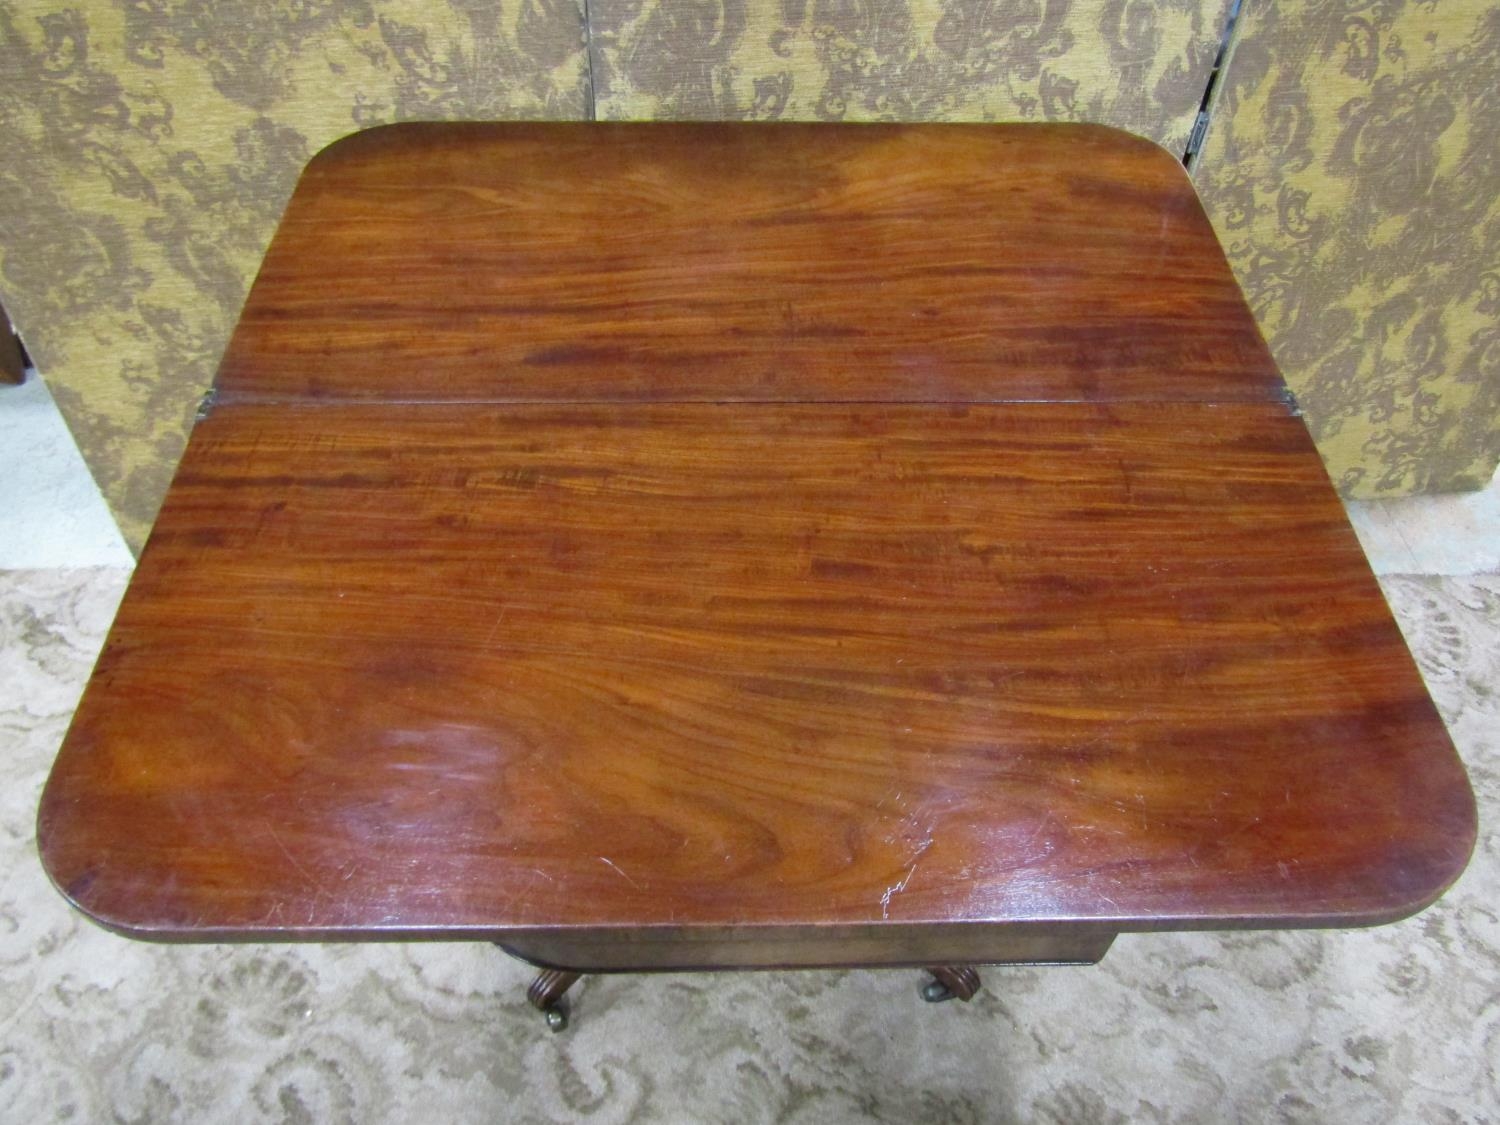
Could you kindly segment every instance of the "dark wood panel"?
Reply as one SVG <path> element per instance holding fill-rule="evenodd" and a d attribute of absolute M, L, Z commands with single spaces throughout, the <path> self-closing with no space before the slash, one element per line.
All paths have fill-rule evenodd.
<path fill-rule="evenodd" d="M 1300 422 L 1277 406 L 1021 404 L 962 408 L 879 406 L 229 406 L 199 425 L 44 796 L 39 843 L 52 877 L 85 911 L 126 932 L 162 938 L 476 936 L 554 929 L 576 941 L 629 928 L 687 937 L 702 926 L 774 940 L 778 927 L 1090 922 L 1097 930 L 1373 922 L 1420 908 L 1460 871 L 1474 838 L 1468 783 Z"/>
<path fill-rule="evenodd" d="M 507 952 L 541 967 L 568 966 L 585 973 L 606 972 L 878 967 L 926 967 L 933 962 L 978 965 L 1077 965 L 1098 963 L 1108 951 L 1116 935 L 1106 927 L 1074 922 L 1058 925 L 1014 924 L 908 924 L 751 927 L 673 927 L 522 931 L 509 932 L 501 943 Z"/>
<path fill-rule="evenodd" d="M 255 284 L 219 375 L 220 390 L 233 397 L 538 401 L 649 400 L 1271 400 L 1283 386 L 1182 167 L 1168 153 L 1139 138 L 1097 127 L 547 124 L 396 126 L 354 136 L 319 155 L 304 175 Z"/>

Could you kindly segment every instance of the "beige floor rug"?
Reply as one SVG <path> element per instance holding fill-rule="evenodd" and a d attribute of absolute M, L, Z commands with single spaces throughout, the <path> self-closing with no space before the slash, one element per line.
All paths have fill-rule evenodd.
<path fill-rule="evenodd" d="M 925 1122 L 1500 1121 L 1500 846 L 1500 578 L 1386 578 L 1385 587 L 1469 769 L 1480 801 L 1481 841 L 1465 877 L 1435 908 L 1403 924 L 1360 932 L 1123 936 L 1098 968 L 989 970 L 982 996 L 971 1004 L 924 1005 L 911 971 L 594 978 L 576 988 L 574 1028 L 552 1036 L 522 999 L 529 972 L 492 948 L 468 945 L 166 947 L 134 943 L 102 932 L 70 911 L 39 870 L 34 841 L 35 802 L 127 576 L 121 570 L 0 572 L 0 1122 L 434 1122 L 482 1121 Z"/>

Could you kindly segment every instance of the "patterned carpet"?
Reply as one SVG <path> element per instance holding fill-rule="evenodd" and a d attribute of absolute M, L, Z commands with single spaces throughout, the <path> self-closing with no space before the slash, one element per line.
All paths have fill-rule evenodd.
<path fill-rule="evenodd" d="M 1387 578 L 1384 585 L 1472 775 L 1481 808 L 1481 841 L 1466 876 L 1437 907 L 1403 924 L 1360 932 L 1123 936 L 1098 968 L 988 970 L 985 990 L 973 1004 L 923 1005 L 916 993 L 922 975 L 905 971 L 592 979 L 575 988 L 575 1027 L 551 1036 L 522 999 L 530 973 L 489 946 L 176 947 L 141 945 L 105 934 L 70 911 L 45 880 L 34 851 L 34 813 L 41 786 L 126 579 L 124 571 L 0 572 L 0 1122 L 509 1121 L 948 1122 L 1473 1121 L 1500 1120 L 1500 840 L 1500 578 Z"/>

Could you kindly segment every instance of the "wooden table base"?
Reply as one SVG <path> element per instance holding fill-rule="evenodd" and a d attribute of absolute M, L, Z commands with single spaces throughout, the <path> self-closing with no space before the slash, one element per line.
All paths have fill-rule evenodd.
<path fill-rule="evenodd" d="M 575 971 L 543 967 L 527 990 L 527 1001 L 543 1014 L 550 1031 L 561 1032 L 570 1025 L 569 1009 L 565 999 L 566 994 L 585 974 Z M 971 966 L 935 966 L 928 969 L 932 979 L 919 990 L 922 999 L 931 1003 L 940 1003 L 955 999 L 967 1002 L 975 996 L 983 985 L 977 969 Z"/>

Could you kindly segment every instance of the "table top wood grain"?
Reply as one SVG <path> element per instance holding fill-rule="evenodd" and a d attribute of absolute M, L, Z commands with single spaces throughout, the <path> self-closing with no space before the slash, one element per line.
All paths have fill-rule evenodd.
<path fill-rule="evenodd" d="M 1379 923 L 1421 909 L 1460 873 L 1474 839 L 1467 779 L 1181 168 L 1149 143 L 1090 126 L 397 126 L 357 136 L 316 157 L 294 195 L 222 365 L 218 403 L 197 428 L 42 799 L 38 839 L 48 872 L 80 909 L 122 933 L 167 940 L 441 938 L 511 939 L 545 962 L 590 942 L 651 945 L 629 964 L 714 964 L 724 942 L 766 942 L 768 960 L 981 960 L 986 935 Z"/>

